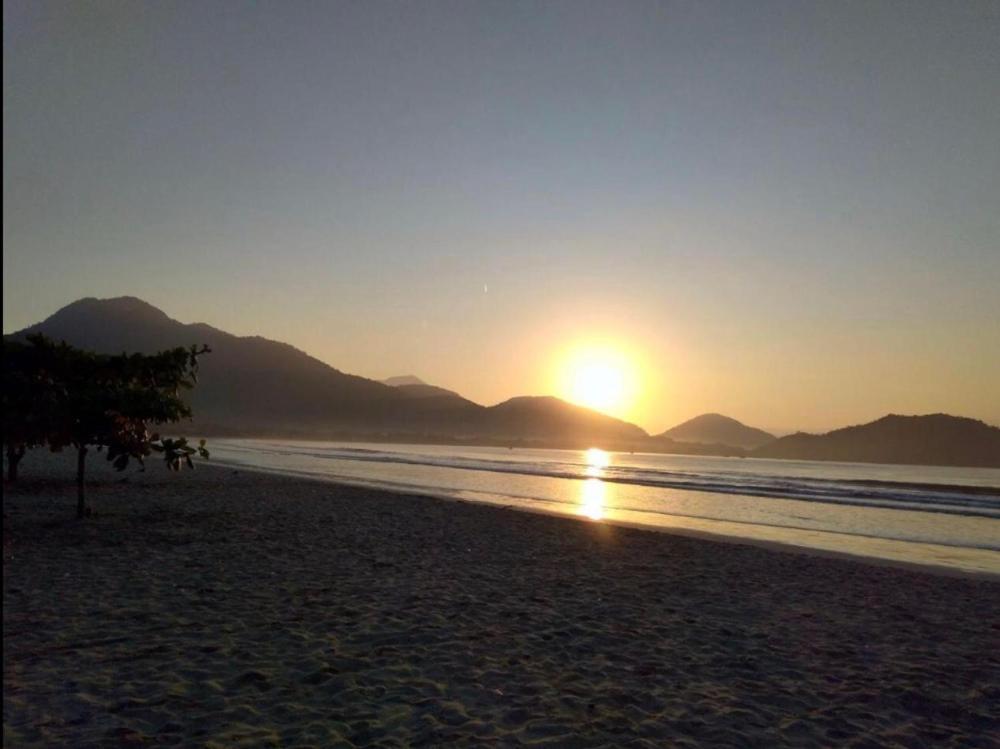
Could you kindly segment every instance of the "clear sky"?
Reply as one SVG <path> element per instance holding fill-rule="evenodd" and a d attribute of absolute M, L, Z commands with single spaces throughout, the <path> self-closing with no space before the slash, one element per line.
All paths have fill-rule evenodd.
<path fill-rule="evenodd" d="M 568 349 L 595 344 L 614 348 L 637 368 L 637 397 L 619 412 L 654 432 L 705 411 L 719 411 L 765 429 L 825 429 L 896 413 L 950 412 L 1000 423 L 1000 10 L 999 2 L 556 2 L 8 2 L 4 3 L 4 332 L 18 329 L 83 296 L 139 295 L 178 319 L 287 341 L 346 371 L 373 377 L 412 373 L 488 404 L 516 394 L 564 393 L 558 371 Z"/>

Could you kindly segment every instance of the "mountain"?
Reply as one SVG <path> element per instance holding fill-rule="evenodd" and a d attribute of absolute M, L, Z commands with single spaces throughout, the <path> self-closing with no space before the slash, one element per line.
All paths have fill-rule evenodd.
<path fill-rule="evenodd" d="M 427 385 L 427 383 L 414 375 L 400 375 L 387 378 L 381 381 L 382 383 L 393 387 L 408 386 L 416 386 Z"/>
<path fill-rule="evenodd" d="M 208 344 L 213 351 L 200 360 L 199 384 L 189 395 L 200 433 L 318 438 L 411 439 L 507 442 L 524 441 L 570 446 L 589 439 L 613 449 L 622 439 L 645 440 L 646 433 L 634 425 L 555 399 L 529 400 L 517 408 L 508 401 L 489 408 L 420 381 L 393 386 L 340 371 L 287 344 L 255 336 L 239 337 L 203 323 L 183 324 L 134 296 L 109 299 L 84 298 L 63 308 L 45 320 L 9 336 L 20 339 L 35 332 L 83 348 L 106 353 L 151 352 L 177 346 Z"/>
<path fill-rule="evenodd" d="M 891 414 L 867 424 L 843 428 L 821 435 L 799 433 L 780 438 L 753 451 L 751 457 L 839 461 L 979 467 L 1000 467 L 1000 429 L 977 420 L 943 414 L 908 416 Z"/>
<path fill-rule="evenodd" d="M 871 423 L 817 435 L 799 433 L 778 439 L 717 414 L 705 414 L 653 438 L 635 425 L 550 397 L 517 397 L 487 408 L 449 390 L 432 386 L 411 375 L 389 379 L 391 384 L 344 373 L 289 345 L 257 336 L 239 337 L 203 323 L 183 324 L 134 296 L 112 299 L 82 299 L 67 306 L 42 322 L 11 335 L 17 339 L 36 332 L 87 349 L 110 353 L 129 351 L 151 352 L 177 346 L 207 343 L 213 352 L 202 358 L 198 385 L 190 395 L 198 434 L 295 437 L 323 439 L 363 439 L 567 447 L 601 446 L 607 449 L 818 460 L 1000 467 L 1000 429 L 975 420 L 940 414 L 921 416 L 890 415 Z M 770 440 L 748 451 L 748 439 Z"/>
<path fill-rule="evenodd" d="M 775 437 L 765 431 L 747 426 L 736 420 L 716 413 L 709 413 L 695 417 L 656 436 L 657 439 L 665 438 L 679 442 L 729 446 L 747 449 L 753 449 L 773 441 Z"/>
<path fill-rule="evenodd" d="M 616 444 L 648 439 L 648 435 L 637 426 L 591 410 L 571 404 L 550 396 L 526 396 L 512 398 L 488 409 L 492 430 L 502 438 L 544 440 L 547 436 L 545 430 L 554 428 L 557 432 L 573 436 L 574 442 L 582 446 L 586 443 L 607 439 Z"/>
<path fill-rule="evenodd" d="M 394 387 L 409 398 L 439 398 L 446 399 L 453 398 L 472 403 L 455 392 L 447 389 L 428 384 L 416 376 L 409 375 L 391 377 L 381 381 L 384 384 Z"/>
<path fill-rule="evenodd" d="M 200 427 L 210 432 L 255 433 L 308 432 L 333 423 L 386 425 L 404 396 L 384 385 L 339 371 L 289 345 L 255 336 L 241 338 L 202 323 L 182 324 L 144 301 L 129 296 L 103 300 L 88 298 L 70 304 L 43 321 L 13 335 L 19 338 L 35 332 L 82 348 L 107 353 L 129 351 L 150 352 L 177 346 L 208 343 L 213 352 L 200 359 L 199 385 L 191 392 L 191 403 Z"/>

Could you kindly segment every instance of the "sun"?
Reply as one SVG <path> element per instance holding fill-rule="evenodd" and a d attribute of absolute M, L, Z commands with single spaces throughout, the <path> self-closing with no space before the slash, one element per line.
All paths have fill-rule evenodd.
<path fill-rule="evenodd" d="M 619 349 L 602 345 L 584 345 L 573 349 L 563 357 L 558 376 L 557 388 L 560 395 L 571 402 L 606 413 L 623 416 L 631 409 L 637 390 L 637 368 L 629 356 Z"/>
<path fill-rule="evenodd" d="M 582 364 L 572 375 L 571 396 L 574 401 L 592 408 L 604 411 L 615 410 L 622 405 L 625 392 L 625 375 L 621 368 L 611 361 L 593 361 Z"/>

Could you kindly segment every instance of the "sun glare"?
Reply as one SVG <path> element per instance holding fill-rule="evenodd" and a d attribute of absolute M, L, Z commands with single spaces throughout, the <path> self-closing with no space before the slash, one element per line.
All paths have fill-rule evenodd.
<path fill-rule="evenodd" d="M 604 482 L 597 478 L 589 478 L 584 481 L 582 491 L 580 513 L 594 521 L 601 520 L 604 516 L 605 492 Z"/>
<path fill-rule="evenodd" d="M 562 397 L 576 404 L 621 417 L 626 416 L 633 403 L 637 388 L 637 374 L 635 364 L 622 351 L 608 347 L 588 346 L 572 350 L 563 360 L 560 369 L 558 389 Z"/>
<path fill-rule="evenodd" d="M 585 453 L 585 458 L 588 468 L 598 472 L 602 469 L 607 468 L 610 464 L 610 455 L 605 451 L 598 448 L 590 448 Z"/>
<path fill-rule="evenodd" d="M 580 500 L 580 513 L 595 521 L 604 518 L 606 495 L 605 483 L 601 480 L 604 470 L 611 464 L 611 457 L 609 453 L 598 448 L 590 448 L 584 452 L 584 458 L 586 462 L 585 472 L 587 476 L 582 485 L 582 492 Z"/>

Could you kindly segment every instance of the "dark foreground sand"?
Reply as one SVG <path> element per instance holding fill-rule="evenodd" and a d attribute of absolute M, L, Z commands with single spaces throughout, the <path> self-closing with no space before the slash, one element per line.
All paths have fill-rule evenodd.
<path fill-rule="evenodd" d="M 1000 582 L 948 577 L 463 504 L 208 467 L 173 477 L 158 465 L 128 479 L 100 470 L 90 496 L 98 515 L 80 524 L 74 518 L 70 464 L 31 454 L 21 484 L 4 492 L 4 746 L 441 746 L 446 745 L 1000 747 Z M 50 480 L 38 479 L 45 463 Z"/>

